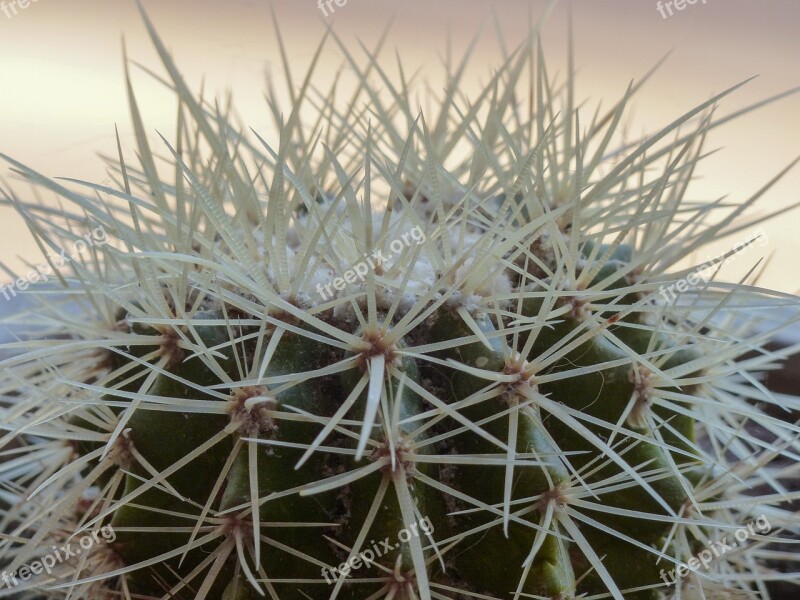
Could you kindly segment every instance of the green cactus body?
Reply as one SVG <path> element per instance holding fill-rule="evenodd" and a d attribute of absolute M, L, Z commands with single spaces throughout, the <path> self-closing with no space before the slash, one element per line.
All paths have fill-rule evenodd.
<path fill-rule="evenodd" d="M 533 547 L 538 532 L 530 525 L 512 521 L 506 535 L 501 527 L 491 527 L 482 536 L 482 543 L 469 546 L 456 556 L 456 568 L 463 578 L 477 586 L 482 586 L 501 596 L 515 591 L 517 580 L 524 579 L 520 591 L 525 593 L 557 597 L 575 593 L 575 579 L 562 540 L 552 535 L 547 536 L 528 574 L 522 574 L 522 567 Z M 529 405 L 519 412 L 515 440 L 510 440 L 509 417 L 496 418 L 509 401 L 519 403 L 523 399 L 511 388 L 498 398 L 491 398 L 464 409 L 463 414 L 496 439 L 513 444 L 514 450 L 522 455 L 539 457 L 548 466 L 519 467 L 513 475 L 514 500 L 540 496 L 567 480 L 567 471 L 557 460 L 557 452 Z M 510 365 L 504 357 L 501 339 L 492 334 L 496 331 L 489 317 L 484 316 L 477 322 L 492 348 L 479 341 L 455 347 L 442 356 L 463 364 L 491 371 L 503 372 Z M 502 504 L 506 473 L 502 467 L 467 466 L 458 468 L 459 491 L 488 505 Z M 448 311 L 442 311 L 431 332 L 433 341 L 468 338 L 473 335 L 466 324 Z M 493 442 L 468 431 L 453 437 L 452 448 L 457 454 L 476 455 L 493 455 L 500 450 Z M 462 401 L 486 386 L 487 382 L 477 377 L 451 369 L 452 402 Z M 483 528 L 498 517 L 480 514 L 470 520 L 470 526 Z M 505 548 L 501 565 L 486 549 L 496 545 Z"/>

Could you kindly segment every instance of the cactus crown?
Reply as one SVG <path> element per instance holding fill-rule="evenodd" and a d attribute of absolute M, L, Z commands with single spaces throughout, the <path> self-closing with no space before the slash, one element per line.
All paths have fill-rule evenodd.
<path fill-rule="evenodd" d="M 770 406 L 800 406 L 796 399 L 771 395 L 753 376 L 783 357 L 763 349 L 779 326 L 758 330 L 743 316 L 754 307 L 797 307 L 793 298 L 747 285 L 715 282 L 676 267 L 710 240 L 754 226 L 739 218 L 744 208 L 683 201 L 715 121 L 712 109 L 730 90 L 700 105 L 651 137 L 619 145 L 618 129 L 636 85 L 606 113 L 576 105 L 571 56 L 566 82 L 549 78 L 535 33 L 510 54 L 477 97 L 466 100 L 459 91 L 465 63 L 452 67 L 434 113 L 418 113 L 402 71 L 398 86 L 370 51 L 363 66 L 331 31 L 357 80 L 352 97 L 342 104 L 335 85 L 326 93 L 311 83 L 324 41 L 299 85 L 288 75 L 290 104 L 284 112 L 274 91 L 268 98 L 280 135 L 272 142 L 243 134 L 228 112 L 191 94 L 147 16 L 143 17 L 179 100 L 179 131 L 161 156 L 151 150 L 128 77 L 138 164 L 121 155 L 109 165 L 116 186 L 56 182 L 7 157 L 19 174 L 69 205 L 61 212 L 15 197 L 12 202 L 44 248 L 58 253 L 90 229 L 107 233 L 112 243 L 91 245 L 57 273 L 63 296 L 40 284 L 29 290 L 36 307 L 23 318 L 39 328 L 2 363 L 4 450 L 2 559 L 11 573 L 88 532 L 115 533 L 16 588 L 38 598 L 322 599 L 566 598 L 765 597 L 767 529 L 798 527 L 780 504 L 794 498 L 780 482 L 797 471 L 797 428 L 768 414 Z M 758 523 L 744 551 L 719 552 L 720 541 L 746 522 Z M 679 570 L 697 554 L 705 567 Z M 664 292 L 681 281 L 681 296 Z"/>

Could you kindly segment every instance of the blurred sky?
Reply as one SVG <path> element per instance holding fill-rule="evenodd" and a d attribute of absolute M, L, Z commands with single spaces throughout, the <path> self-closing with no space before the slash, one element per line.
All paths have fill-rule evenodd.
<path fill-rule="evenodd" d="M 622 95 L 629 81 L 642 75 L 671 49 L 670 59 L 635 99 L 630 134 L 654 131 L 712 95 L 755 74 L 760 76 L 721 104 L 721 115 L 800 84 L 800 0 L 700 0 L 664 20 L 654 0 L 566 0 L 556 6 L 544 34 L 551 70 L 562 68 L 566 39 L 566 11 L 573 8 L 580 96 L 611 101 Z M 9 19 L 0 4 L 0 151 L 50 176 L 65 176 L 101 181 L 106 177 L 97 153 L 115 154 L 114 126 L 118 124 L 127 153 L 133 155 L 122 68 L 122 36 L 132 59 L 157 70 L 159 65 L 132 0 L 33 0 L 15 15 L 7 0 Z M 265 70 L 281 71 L 269 7 L 265 0 L 141 0 L 190 84 L 197 89 L 204 77 L 207 91 L 222 95 L 231 88 L 240 114 L 255 130 L 272 131 L 262 99 Z M 370 46 L 393 16 L 394 23 L 384 59 L 393 68 L 395 48 L 407 63 L 407 73 L 418 67 L 440 89 L 441 61 L 449 31 L 456 51 L 462 50 L 478 29 L 495 17 L 506 44 L 513 48 L 526 32 L 529 11 L 539 16 L 547 4 L 539 0 L 349 0 L 327 19 L 355 53 L 360 39 Z M 789 97 L 714 131 L 709 146 L 721 149 L 701 166 L 702 179 L 692 188 L 691 199 L 717 198 L 728 193 L 731 201 L 743 201 L 800 153 L 800 97 Z M 735 278 L 763 256 L 771 259 L 761 283 L 789 293 L 800 290 L 800 210 L 764 226 L 770 244 L 752 247 L 726 274 Z M 276 0 L 272 1 L 296 73 L 306 66 L 323 32 L 325 19 L 314 0 Z M 132 72 L 141 108 L 155 145 L 157 129 L 171 138 L 175 107 L 172 97 L 140 70 Z M 16 269 L 25 260 L 39 264 L 40 256 L 15 213 L 0 207 L 0 259 Z M 487 79 L 502 55 L 490 28 L 480 44 L 467 79 L 476 87 Z M 800 167 L 764 197 L 760 211 L 771 211 L 800 201 Z M 343 57 L 332 43 L 323 56 L 320 72 L 331 74 Z M 5 163 L 0 164 L 0 177 L 20 194 L 30 195 L 30 191 L 13 180 Z M 737 239 L 721 241 L 708 253 L 726 251 Z M 9 278 L 0 272 L 0 284 Z"/>

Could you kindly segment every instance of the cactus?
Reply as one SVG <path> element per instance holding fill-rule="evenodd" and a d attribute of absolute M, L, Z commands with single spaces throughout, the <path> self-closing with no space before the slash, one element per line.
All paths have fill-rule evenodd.
<path fill-rule="evenodd" d="M 289 79 L 291 105 L 283 111 L 277 91 L 268 96 L 278 132 L 273 142 L 243 134 L 228 112 L 193 95 L 146 15 L 142 15 L 178 99 L 178 132 L 159 157 L 151 149 L 128 77 L 138 163 L 122 148 L 108 167 L 116 185 L 55 181 L 5 156 L 18 174 L 65 202 L 62 213 L 6 193 L 44 250 L 60 255 L 87 231 L 102 232 L 64 265 L 23 291 L 37 304 L 16 323 L 37 326 L 2 363 L 4 573 L 12 573 L 93 532 L 92 547 L 0 592 L 33 598 L 322 599 L 602 598 L 630 599 L 767 597 L 766 580 L 792 577 L 770 570 L 768 544 L 799 527 L 783 504 L 797 498 L 782 482 L 797 473 L 798 427 L 768 415 L 770 405 L 798 409 L 798 399 L 768 393 L 755 376 L 790 353 L 764 350 L 775 331 L 798 318 L 796 298 L 750 285 L 701 280 L 684 263 L 710 240 L 741 231 L 743 208 L 682 201 L 704 152 L 705 137 L 717 124 L 711 109 L 735 87 L 697 107 L 651 137 L 612 149 L 633 88 L 607 113 L 578 110 L 571 66 L 565 83 L 548 79 L 535 32 L 502 65 L 480 95 L 465 102 L 460 91 L 463 68 L 451 70 L 437 113 L 416 114 L 409 85 L 396 88 L 373 53 L 362 66 L 333 33 L 357 79 L 350 103 L 312 86 L 321 43 L 301 84 Z M 758 330 L 745 317 L 753 307 L 795 311 L 782 323 Z M 749 521 L 748 543 L 726 553 L 719 547 Z M 660 293 L 680 281 L 681 296 Z"/>

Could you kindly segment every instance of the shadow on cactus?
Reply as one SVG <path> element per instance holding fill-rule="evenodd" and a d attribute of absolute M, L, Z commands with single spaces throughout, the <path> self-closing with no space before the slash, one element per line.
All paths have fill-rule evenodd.
<path fill-rule="evenodd" d="M 228 112 L 191 94 L 148 18 L 144 19 L 169 76 L 163 81 L 177 96 L 179 128 L 158 154 L 150 145 L 127 77 L 136 144 L 108 163 L 115 186 L 53 181 L 7 157 L 15 173 L 63 201 L 59 212 L 6 191 L 44 250 L 59 252 L 87 230 L 102 228 L 113 242 L 95 246 L 59 270 L 58 288 L 38 283 L 24 292 L 36 306 L 15 321 L 39 332 L 5 348 L 16 353 L 2 362 L 3 536 L 0 559 L 16 579 L 0 595 L 26 592 L 37 598 L 317 599 L 616 598 L 764 598 L 769 579 L 791 579 L 769 568 L 770 544 L 797 530 L 797 520 L 780 505 L 797 498 L 781 482 L 798 474 L 798 427 L 766 415 L 769 404 L 799 409 L 798 399 L 771 395 L 755 376 L 787 355 L 763 349 L 774 334 L 798 318 L 796 298 L 750 285 L 702 281 L 668 303 L 658 291 L 693 272 L 679 267 L 709 241 L 752 227 L 741 206 L 682 201 L 702 157 L 706 135 L 725 120 L 712 117 L 721 93 L 651 137 L 625 144 L 617 131 L 637 84 L 606 113 L 576 105 L 571 55 L 566 81 L 548 77 L 535 32 L 507 57 L 477 97 L 462 95 L 463 65 L 452 66 L 434 112 L 418 113 L 412 87 L 384 72 L 377 47 L 360 63 L 331 31 L 300 81 L 287 73 L 290 103 L 283 108 L 277 91 L 267 95 L 279 134 L 270 141 L 244 132 Z M 316 63 L 329 42 L 345 55 L 352 96 L 313 86 Z M 21 569 L 102 526 L 115 535 L 23 581 Z M 728 552 L 717 550 L 739 527 L 757 519 L 770 524 Z M 786 318 L 754 327 L 753 309 L 779 309 Z M 716 555 L 699 568 L 692 558 L 710 547 Z M 791 467 L 772 466 L 776 457 L 791 458 Z"/>

